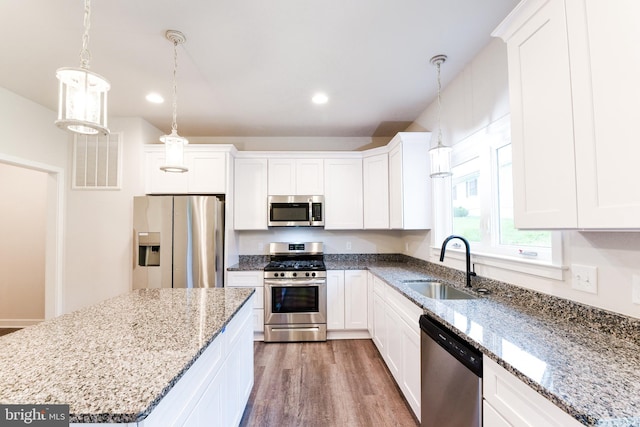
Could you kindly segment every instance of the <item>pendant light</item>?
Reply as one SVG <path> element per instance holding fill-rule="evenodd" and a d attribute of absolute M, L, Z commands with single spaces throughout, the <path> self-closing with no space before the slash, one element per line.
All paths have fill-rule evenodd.
<path fill-rule="evenodd" d="M 90 18 L 90 0 L 84 0 L 84 31 L 80 56 L 81 63 L 80 68 L 67 67 L 58 69 L 55 73 L 59 83 L 58 119 L 54 122 L 60 128 L 81 134 L 90 135 L 101 134 L 106 135 L 110 133 L 107 127 L 107 93 L 110 89 L 110 84 L 105 78 L 88 70 L 91 56 L 88 46 L 89 40 Z"/>
<path fill-rule="evenodd" d="M 437 81 L 438 123 L 438 129 L 435 136 L 437 145 L 429 150 L 431 177 L 434 178 L 444 178 L 452 175 L 451 168 L 451 147 L 444 145 L 442 141 L 441 116 L 441 87 L 440 72 L 442 63 L 446 62 L 447 56 L 445 55 L 436 55 L 430 59 L 431 64 L 435 65 L 437 70 Z"/>
<path fill-rule="evenodd" d="M 177 46 L 185 42 L 186 38 L 183 33 L 173 30 L 168 30 L 165 35 L 167 39 L 173 43 L 174 47 L 174 60 L 173 83 L 173 116 L 171 134 L 160 137 L 160 141 L 165 144 L 165 164 L 159 168 L 166 172 L 173 172 L 178 173 L 187 172 L 188 170 L 184 163 L 184 146 L 188 144 L 188 140 L 178 135 L 177 130 L 177 82 L 176 78 L 178 65 L 177 58 Z"/>

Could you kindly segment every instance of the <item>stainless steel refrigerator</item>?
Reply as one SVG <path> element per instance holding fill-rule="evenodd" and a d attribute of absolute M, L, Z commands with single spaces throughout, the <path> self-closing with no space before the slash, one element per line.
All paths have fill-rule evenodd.
<path fill-rule="evenodd" d="M 224 201 L 216 196 L 172 196 L 143 196 L 134 198 L 134 247 L 133 288 L 184 288 L 223 287 L 223 276 Z"/>

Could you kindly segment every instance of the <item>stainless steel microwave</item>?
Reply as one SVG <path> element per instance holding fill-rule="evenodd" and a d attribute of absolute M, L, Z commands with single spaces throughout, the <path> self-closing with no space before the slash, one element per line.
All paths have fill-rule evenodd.
<path fill-rule="evenodd" d="M 313 227 L 324 227 L 324 196 L 284 196 L 278 195 L 276 196 L 268 196 L 268 226 L 273 227 L 298 227 L 302 226 Z"/>

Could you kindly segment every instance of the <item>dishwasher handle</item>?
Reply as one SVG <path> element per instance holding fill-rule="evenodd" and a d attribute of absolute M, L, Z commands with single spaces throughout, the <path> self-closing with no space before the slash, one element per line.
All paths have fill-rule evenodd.
<path fill-rule="evenodd" d="M 429 336 L 439 345 L 454 357 L 478 377 L 482 378 L 482 353 L 473 347 L 448 328 L 433 318 L 427 315 L 421 315 L 419 321 L 422 332 Z"/>

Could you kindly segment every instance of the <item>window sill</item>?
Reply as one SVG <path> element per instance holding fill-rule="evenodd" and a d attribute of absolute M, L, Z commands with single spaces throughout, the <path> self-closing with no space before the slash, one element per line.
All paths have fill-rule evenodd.
<path fill-rule="evenodd" d="M 563 265 L 556 265 L 549 263 L 534 260 L 517 258 L 492 254 L 480 253 L 471 252 L 471 265 L 481 265 L 540 277 L 555 280 L 563 280 L 563 272 L 569 268 Z M 445 260 L 448 258 L 464 262 L 465 260 L 465 253 L 461 250 L 451 248 L 447 248 Z M 431 246 L 431 255 L 432 259 L 438 260 L 440 255 L 441 248 Z"/>

